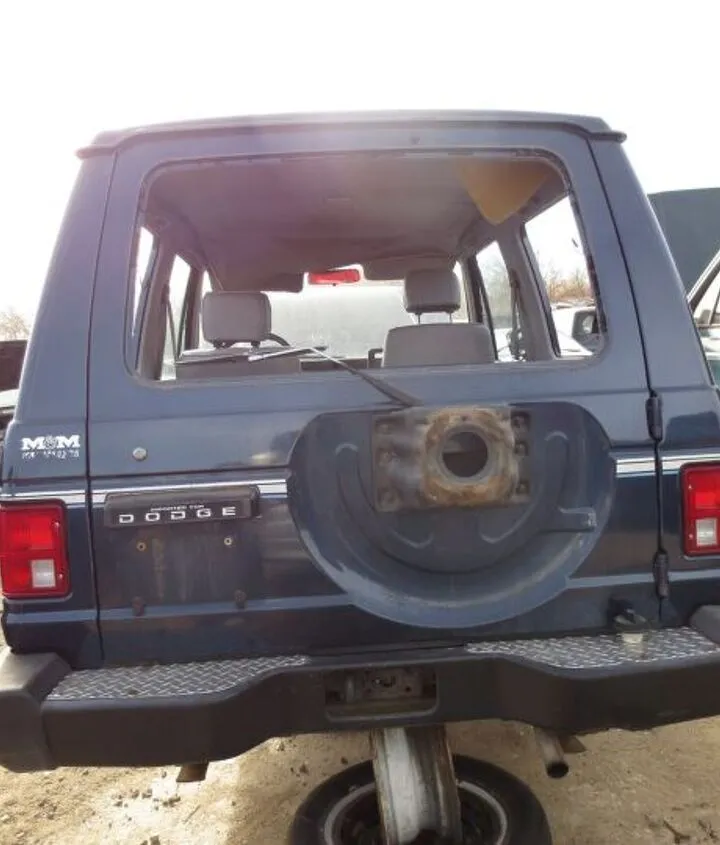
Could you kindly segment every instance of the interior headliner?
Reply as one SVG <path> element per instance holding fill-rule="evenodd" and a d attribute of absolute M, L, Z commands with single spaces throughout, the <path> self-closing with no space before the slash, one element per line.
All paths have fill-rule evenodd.
<path fill-rule="evenodd" d="M 300 290 L 304 272 L 361 263 L 369 279 L 401 278 L 411 268 L 435 265 L 452 266 L 457 259 L 494 239 L 493 226 L 532 206 L 534 214 L 565 191 L 561 174 L 546 161 L 503 157 L 357 154 L 247 161 L 200 162 L 163 168 L 155 177 L 148 193 L 145 224 L 154 232 L 170 239 L 175 249 L 194 264 L 207 268 L 222 289 Z"/>

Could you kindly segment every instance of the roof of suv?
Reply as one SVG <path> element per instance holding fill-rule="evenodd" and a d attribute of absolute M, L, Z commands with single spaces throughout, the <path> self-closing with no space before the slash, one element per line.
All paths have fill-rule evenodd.
<path fill-rule="evenodd" d="M 162 123 L 103 132 L 96 136 L 90 145 L 80 151 L 81 157 L 113 150 L 132 140 L 179 133 L 202 134 L 211 132 L 234 131 L 259 127 L 279 127 L 283 126 L 378 123 L 414 124 L 439 122 L 452 123 L 484 123 L 496 125 L 529 124 L 548 126 L 561 126 L 566 129 L 585 136 L 602 137 L 623 140 L 625 136 L 612 130 L 606 122 L 600 118 L 589 116 L 534 112 L 508 111 L 395 110 L 391 111 L 369 111 L 277 114 L 231 117 Z"/>

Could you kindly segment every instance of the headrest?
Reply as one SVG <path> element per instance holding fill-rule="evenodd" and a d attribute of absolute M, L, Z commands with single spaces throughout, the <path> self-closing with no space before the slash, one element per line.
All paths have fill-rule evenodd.
<path fill-rule="evenodd" d="M 266 339 L 271 330 L 271 312 L 269 300 L 266 294 L 261 292 L 235 292 L 215 291 L 206 294 L 203 299 L 201 313 L 203 334 L 206 340 L 211 343 L 260 342 Z"/>
<path fill-rule="evenodd" d="M 441 312 L 450 313 L 456 312 L 461 307 L 461 290 L 460 283 L 453 270 L 441 268 L 426 268 L 410 271 L 405 279 L 404 288 L 404 303 L 407 311 L 416 315 Z"/>

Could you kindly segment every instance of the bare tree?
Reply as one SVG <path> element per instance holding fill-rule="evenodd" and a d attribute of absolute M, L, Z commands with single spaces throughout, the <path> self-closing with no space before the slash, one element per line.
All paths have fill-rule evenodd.
<path fill-rule="evenodd" d="M 0 339 L 9 340 L 15 340 L 24 339 L 28 337 L 30 330 L 29 324 L 25 317 L 15 310 L 11 308 L 4 311 L 0 311 Z"/>
<path fill-rule="evenodd" d="M 593 301 L 593 295 L 586 269 L 577 267 L 569 271 L 562 272 L 550 261 L 541 266 L 540 271 L 545 282 L 550 303 L 583 304 Z"/>
<path fill-rule="evenodd" d="M 593 301 L 592 288 L 585 268 L 560 269 L 552 260 L 538 262 L 540 275 L 545 285 L 550 304 L 562 303 L 574 305 L 587 304 Z M 511 306 L 511 290 L 507 270 L 499 256 L 489 256 L 484 261 L 481 269 L 493 319 L 497 327 L 503 327 L 510 324 Z"/>

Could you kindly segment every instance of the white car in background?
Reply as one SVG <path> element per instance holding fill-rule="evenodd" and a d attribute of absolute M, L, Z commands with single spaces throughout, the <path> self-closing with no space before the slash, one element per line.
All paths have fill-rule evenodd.
<path fill-rule="evenodd" d="M 597 350 L 602 341 L 602 337 L 599 331 L 596 306 L 592 303 L 581 304 L 563 303 L 557 303 L 552 306 L 552 315 L 561 345 L 567 339 L 579 347 L 589 350 L 591 354 Z"/>
<path fill-rule="evenodd" d="M 18 395 L 18 386 L 26 349 L 26 340 L 5 340 L 0 342 L 0 444 L 2 441 L 4 432 L 14 413 Z"/>
<path fill-rule="evenodd" d="M 17 402 L 18 390 L 8 390 L 6 391 L 0 391 L 0 452 L 3 443 L 5 431 L 14 415 Z"/>
<path fill-rule="evenodd" d="M 14 409 L 17 402 L 18 390 L 14 389 L 0 392 L 0 414 L 6 411 Z"/>

